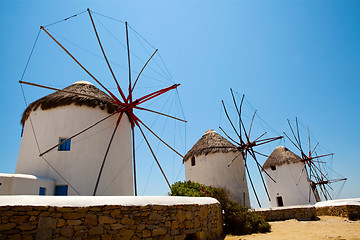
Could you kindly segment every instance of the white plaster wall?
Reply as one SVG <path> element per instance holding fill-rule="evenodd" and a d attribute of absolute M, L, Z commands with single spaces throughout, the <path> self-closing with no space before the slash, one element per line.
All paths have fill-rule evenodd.
<path fill-rule="evenodd" d="M 12 178 L 6 175 L 4 177 L 4 174 L 1 174 L 0 179 L 0 184 L 1 182 L 0 189 L 0 195 L 11 195 L 11 188 L 12 182 Z"/>
<path fill-rule="evenodd" d="M 42 157 L 39 157 L 38 142 L 41 153 L 58 143 L 60 137 L 65 138 L 73 135 L 109 115 L 106 111 L 99 108 L 92 108 L 85 106 L 80 106 L 70 105 L 43 111 L 39 109 L 32 111 L 30 117 L 25 123 L 23 135 L 15 173 L 23 173 L 47 177 L 55 179 L 57 185 L 68 185 L 69 182 L 68 195 L 92 195 L 93 193 L 96 181 L 107 147 L 116 124 L 119 114 L 113 116 L 104 121 L 87 131 L 72 139 L 70 151 L 60 151 L 56 148 Z M 126 114 L 124 114 L 115 135 L 108 155 L 105 164 L 97 191 L 97 195 L 133 195 L 133 181 L 131 153 L 131 128 L 130 123 Z M 32 130 L 31 120 L 33 125 L 34 131 Z M 66 181 L 60 176 L 61 174 L 66 180 Z M 35 130 L 36 140 L 34 135 Z"/>
<path fill-rule="evenodd" d="M 265 174 L 266 185 L 268 189 L 271 201 L 269 201 L 269 207 L 277 207 L 277 201 L 276 197 L 281 196 L 283 200 L 284 206 L 300 205 L 311 204 L 315 204 L 316 202 L 314 195 L 312 190 L 310 191 L 310 183 L 308 180 L 306 171 L 303 163 L 299 162 L 300 163 L 284 164 L 276 167 L 274 171 L 269 168 L 265 169 L 270 176 L 276 181 L 276 183 L 273 181 Z M 309 190 L 310 192 L 310 202 L 309 201 Z"/>
<path fill-rule="evenodd" d="M 207 155 L 202 155 L 195 157 L 196 166 L 191 166 L 191 158 L 185 162 L 185 170 L 186 180 L 189 180 L 203 184 L 226 189 L 228 191 L 230 198 L 239 203 L 250 207 L 249 195 L 248 190 L 247 184 L 246 175 L 244 175 L 244 164 L 241 156 L 239 156 L 228 168 L 228 164 L 240 153 L 236 152 L 230 152 L 226 153 L 211 153 Z M 244 192 L 245 194 L 245 203 L 244 200 Z"/>
<path fill-rule="evenodd" d="M 27 196 L 0 196 L 0 206 L 45 206 L 68 207 L 76 207 L 99 206 L 110 205 L 133 206 L 138 206 L 161 205 L 165 206 L 188 205 L 206 205 L 219 203 L 216 199 L 208 197 L 195 198 L 193 197 L 171 196 L 94 196 L 45 196 L 34 196 L 30 198 Z"/>
<path fill-rule="evenodd" d="M 55 188 L 55 181 L 51 179 L 38 177 L 37 176 L 22 174 L 0 174 L 0 195 L 39 195 L 39 190 L 41 186 L 46 189 L 45 195 L 53 195 Z"/>

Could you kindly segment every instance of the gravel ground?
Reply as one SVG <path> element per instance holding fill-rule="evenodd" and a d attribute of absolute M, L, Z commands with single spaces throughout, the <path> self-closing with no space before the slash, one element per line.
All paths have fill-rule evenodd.
<path fill-rule="evenodd" d="M 319 221 L 298 221 L 294 219 L 285 221 L 270 222 L 272 228 L 270 233 L 262 234 L 255 234 L 239 236 L 234 236 L 228 235 L 224 240 L 256 240 L 260 239 L 273 240 L 298 240 L 302 239 L 311 240 L 360 240 L 360 221 L 351 221 L 346 218 L 326 216 L 322 216 Z"/>

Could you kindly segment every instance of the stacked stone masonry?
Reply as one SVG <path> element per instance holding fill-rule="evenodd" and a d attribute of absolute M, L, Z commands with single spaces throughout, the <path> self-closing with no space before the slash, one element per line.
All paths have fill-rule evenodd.
<path fill-rule="evenodd" d="M 215 239 L 222 235 L 222 221 L 221 206 L 218 204 L 190 205 L 175 205 L 170 206 L 162 205 L 132 206 L 124 206 L 114 205 L 83 207 L 17 206 L 0 206 L 0 215 L 1 219 L 0 230 L 0 239 L 97 239 L 101 240 L 116 239 L 128 240 L 145 239 L 167 239 L 182 240 L 186 238 L 197 239 Z"/>
<path fill-rule="evenodd" d="M 266 221 L 278 221 L 291 219 L 304 220 L 316 220 L 317 218 L 316 208 L 312 206 L 311 207 L 295 208 L 281 208 L 281 207 L 273 209 L 263 210 L 257 210 L 256 213 L 257 213 L 263 217 Z"/>
<path fill-rule="evenodd" d="M 360 206 L 358 205 L 341 205 L 339 206 L 335 206 L 317 207 L 316 209 L 318 217 L 319 216 L 327 215 L 328 216 L 339 216 L 348 218 L 350 220 L 359 220 L 360 218 Z"/>
<path fill-rule="evenodd" d="M 289 207 L 282 208 L 280 207 L 272 209 L 261 209 L 255 211 L 260 215 L 267 221 L 279 221 L 291 219 L 304 220 L 317 220 L 319 216 L 336 216 L 345 217 L 351 220 L 356 220 L 360 219 L 360 205 L 339 205 L 337 206 L 326 206 L 322 207 L 308 206 L 301 207 L 295 206 L 293 208 Z"/>

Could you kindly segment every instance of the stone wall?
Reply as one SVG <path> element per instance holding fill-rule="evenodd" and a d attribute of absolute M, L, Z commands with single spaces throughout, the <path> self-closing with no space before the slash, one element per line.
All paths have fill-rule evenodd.
<path fill-rule="evenodd" d="M 44 206 L 8 206 L 0 205 L 0 214 L 1 218 L 0 231 L 0 239 L 99 239 L 103 240 L 112 239 L 134 240 L 139 239 L 186 239 L 214 239 L 222 235 L 222 217 L 220 203 L 205 204 L 148 205 L 140 206 L 135 205 L 131 206 L 113 205 L 70 207 Z"/>
<path fill-rule="evenodd" d="M 317 207 L 316 209 L 318 217 L 319 216 L 324 216 L 322 215 L 331 216 L 338 216 L 345 217 L 351 220 L 355 220 L 360 219 L 360 206 L 358 205 L 342 205 L 338 206 L 331 206 Z"/>
<path fill-rule="evenodd" d="M 321 202 L 315 205 L 316 206 L 310 205 L 294 206 L 286 207 L 282 207 L 262 209 L 255 209 L 256 213 L 260 214 L 265 220 L 270 221 L 278 221 L 290 219 L 305 220 L 314 220 L 318 219 L 318 216 L 334 216 L 345 217 L 351 220 L 356 220 L 360 219 L 360 204 L 353 205 L 346 202 L 341 203 L 341 200 L 336 200 L 340 202 L 332 201 Z M 330 205 L 335 202 L 337 204 Z"/>
<path fill-rule="evenodd" d="M 291 219 L 304 220 L 316 220 L 317 218 L 316 208 L 314 206 L 310 205 L 303 205 L 305 206 L 284 207 L 280 207 L 268 209 L 261 209 L 255 210 L 258 214 L 262 216 L 266 221 L 278 221 Z"/>

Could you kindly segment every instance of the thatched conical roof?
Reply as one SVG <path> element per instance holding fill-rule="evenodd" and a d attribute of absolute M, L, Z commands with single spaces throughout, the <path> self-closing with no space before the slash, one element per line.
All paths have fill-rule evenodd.
<path fill-rule="evenodd" d="M 79 95 L 66 92 L 59 91 L 55 92 L 37 100 L 29 105 L 25 110 L 22 116 L 21 122 L 23 125 L 30 115 L 31 111 L 36 111 L 39 107 L 43 110 L 47 110 L 55 108 L 62 106 L 66 106 L 72 104 L 79 106 L 86 106 L 94 108 L 98 107 L 103 110 L 107 110 L 108 113 L 113 113 L 117 108 L 118 110 L 118 105 L 112 103 L 114 100 L 104 92 L 100 90 L 90 83 L 83 81 L 79 81 L 63 89 L 63 90 L 90 95 L 90 96 Z M 96 98 L 91 98 L 92 95 Z"/>
<path fill-rule="evenodd" d="M 270 168 L 272 166 L 281 166 L 279 165 L 294 163 L 301 162 L 302 160 L 300 157 L 289 150 L 285 147 L 281 146 L 278 146 L 271 154 L 266 161 L 263 166 L 264 169 Z"/>
<path fill-rule="evenodd" d="M 224 152 L 224 153 L 232 151 L 232 152 L 236 152 L 237 150 L 236 146 L 231 143 L 212 129 L 209 130 L 205 132 L 205 133 L 198 141 L 188 152 L 183 158 L 183 162 L 187 161 L 190 158 L 194 156 L 202 155 L 206 155 L 210 153 Z"/>

